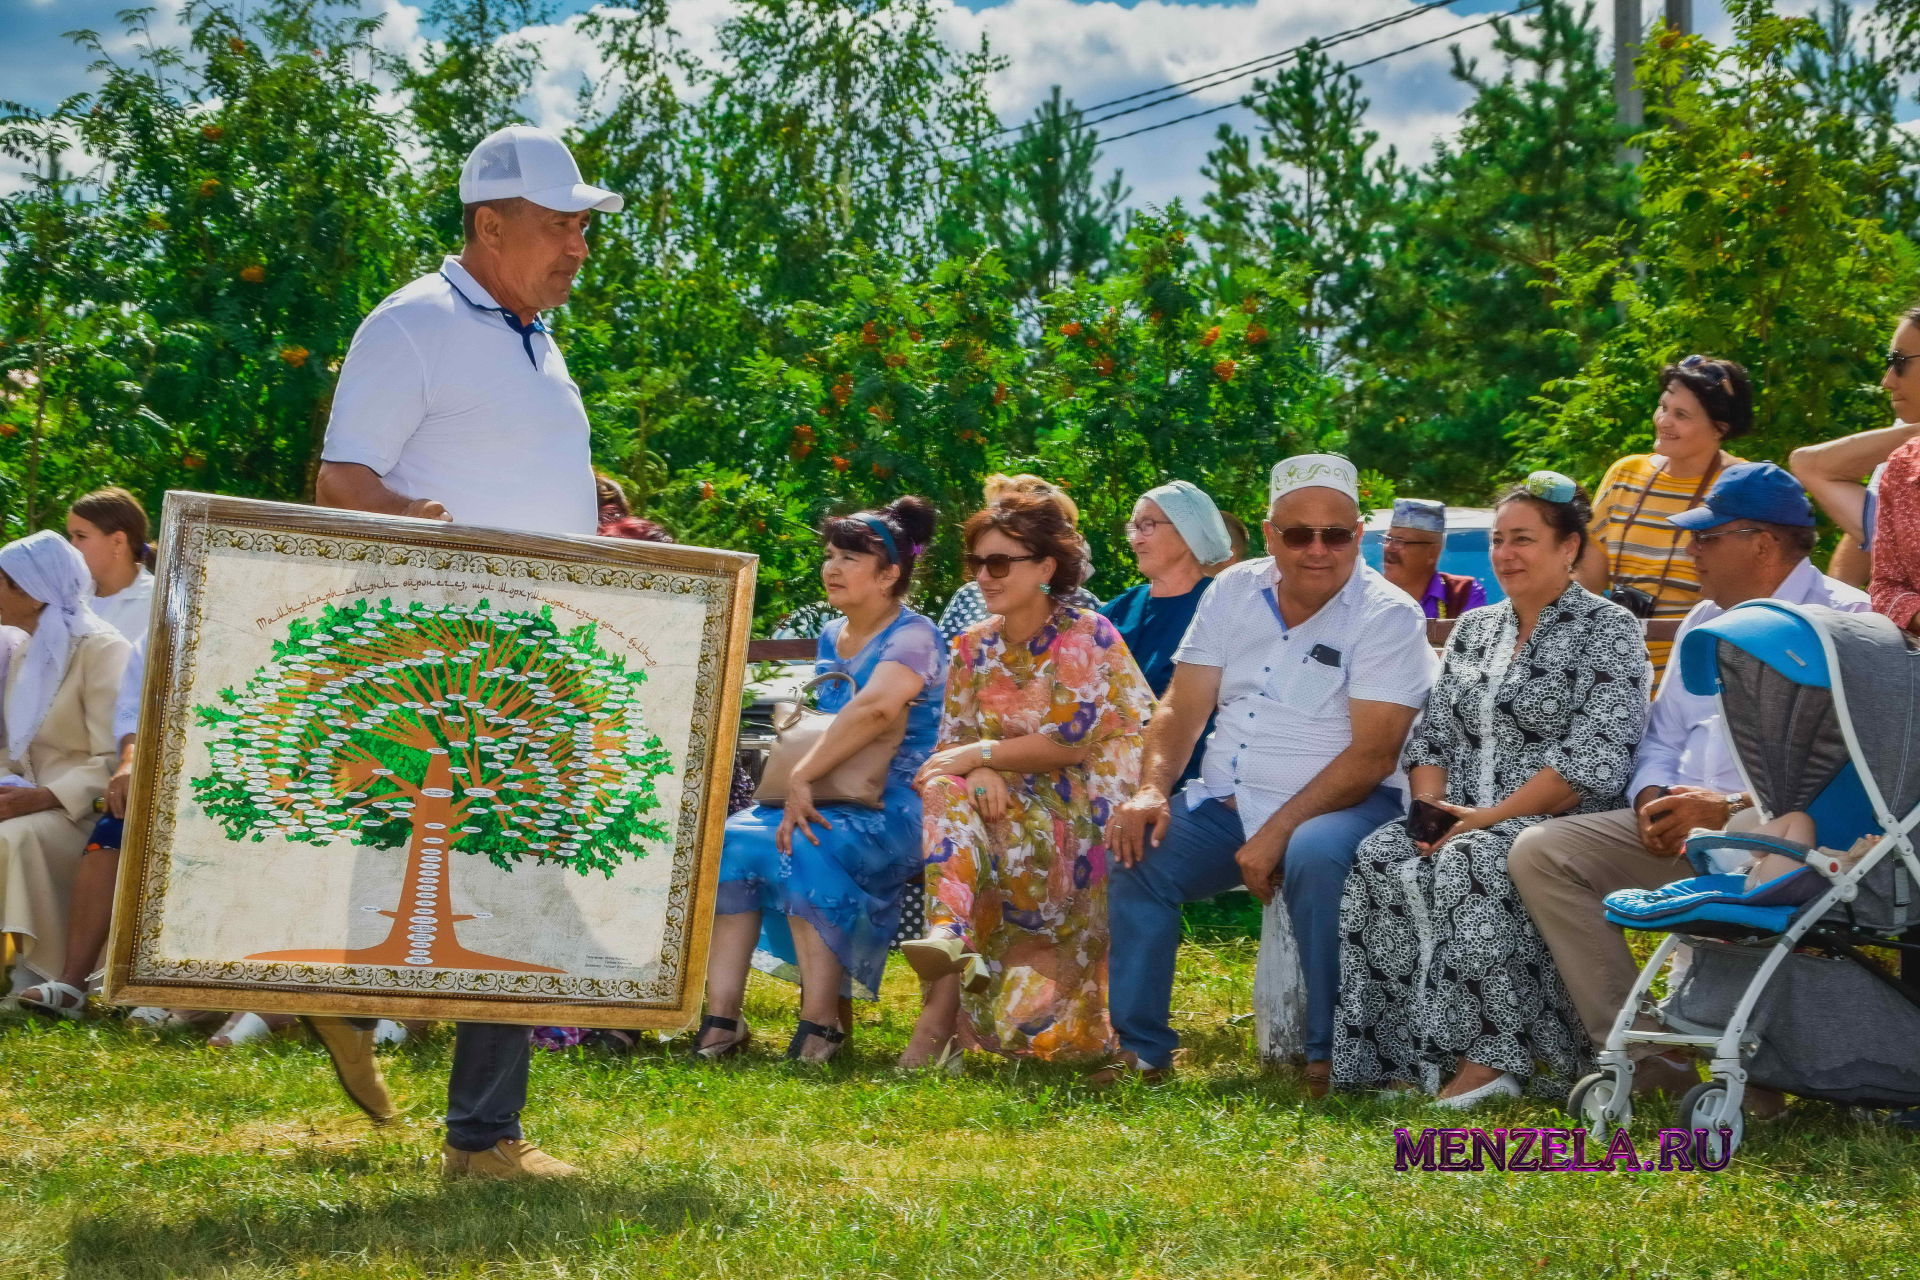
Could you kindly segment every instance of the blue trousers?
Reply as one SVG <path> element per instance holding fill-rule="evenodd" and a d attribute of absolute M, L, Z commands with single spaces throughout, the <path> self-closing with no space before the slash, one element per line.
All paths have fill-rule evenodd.
<path fill-rule="evenodd" d="M 1189 808 L 1184 794 L 1172 800 L 1172 819 L 1164 839 L 1131 868 L 1114 867 L 1108 890 L 1111 939 L 1109 997 L 1111 1021 L 1121 1045 L 1147 1067 L 1167 1067 L 1179 1042 L 1169 1023 L 1176 955 L 1181 936 L 1181 904 L 1215 896 L 1243 883 L 1235 856 L 1245 841 L 1238 812 L 1211 798 Z M 1333 1018 L 1338 986 L 1339 910 L 1344 884 L 1360 842 L 1375 829 L 1403 815 L 1403 800 L 1398 789 L 1382 786 L 1353 808 L 1321 815 L 1299 826 L 1284 855 L 1282 890 L 1301 958 L 1306 990 L 1306 1053 L 1309 1060 L 1330 1060 Z"/>

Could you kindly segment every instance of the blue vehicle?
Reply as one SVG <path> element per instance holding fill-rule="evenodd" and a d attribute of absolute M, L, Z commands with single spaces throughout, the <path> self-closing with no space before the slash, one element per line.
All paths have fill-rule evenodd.
<path fill-rule="evenodd" d="M 1480 579 L 1490 604 L 1506 599 L 1490 564 L 1489 539 L 1495 513 L 1491 508 L 1451 507 L 1447 507 L 1448 529 L 1438 567 L 1441 572 L 1471 576 Z M 1384 508 L 1374 512 L 1366 524 L 1362 553 L 1366 563 L 1378 571 L 1382 565 L 1382 540 L 1391 522 L 1391 508 Z"/>

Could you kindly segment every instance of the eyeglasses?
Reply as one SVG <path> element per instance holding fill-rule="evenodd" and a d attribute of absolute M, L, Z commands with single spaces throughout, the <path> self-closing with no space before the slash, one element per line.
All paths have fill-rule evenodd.
<path fill-rule="evenodd" d="M 1760 533 L 1765 531 L 1755 527 L 1747 526 L 1742 528 L 1715 530 L 1706 532 L 1697 532 L 1692 535 L 1692 545 L 1697 546 L 1706 545 L 1718 539 L 1729 536 Z"/>
<path fill-rule="evenodd" d="M 1699 375 L 1707 379 L 1709 388 L 1717 388 L 1726 378 L 1725 370 L 1716 363 L 1701 355 L 1695 353 L 1682 360 L 1679 367 Z"/>
<path fill-rule="evenodd" d="M 1147 517 L 1128 521 L 1127 527 L 1133 534 L 1141 538 L 1148 538 L 1154 535 L 1158 529 L 1169 522 Z"/>
<path fill-rule="evenodd" d="M 1386 544 L 1398 547 L 1423 547 L 1440 545 L 1440 539 L 1416 540 L 1389 533 L 1384 535 L 1382 540 Z"/>
<path fill-rule="evenodd" d="M 1904 353 L 1896 351 L 1891 351 L 1886 354 L 1884 367 L 1892 371 L 1896 377 L 1904 377 L 1908 363 L 1920 359 L 1920 353 Z"/>
<path fill-rule="evenodd" d="M 1277 531 L 1283 544 L 1290 549 L 1306 549 L 1317 539 L 1329 549 L 1336 549 L 1347 546 L 1353 541 L 1355 534 L 1353 528 L 1345 526 L 1322 527 L 1308 526 L 1288 526 Z"/>
<path fill-rule="evenodd" d="M 1002 579 L 1007 577 L 1013 563 L 1035 561 L 1043 558 L 1032 554 L 1014 556 L 1001 553 L 997 553 L 984 556 L 970 555 L 964 556 L 964 564 L 969 574 L 976 576 L 983 567 L 993 579 Z"/>

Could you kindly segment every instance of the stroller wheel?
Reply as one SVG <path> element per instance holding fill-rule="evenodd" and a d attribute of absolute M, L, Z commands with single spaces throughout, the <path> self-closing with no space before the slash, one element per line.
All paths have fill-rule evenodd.
<path fill-rule="evenodd" d="M 1609 1140 L 1615 1130 L 1627 1124 L 1631 1117 L 1631 1092 L 1617 1074 L 1611 1071 L 1599 1071 L 1582 1078 L 1570 1092 L 1566 1107 L 1567 1113 L 1584 1123 L 1589 1137 L 1602 1142 Z"/>
<path fill-rule="evenodd" d="M 1681 1126 L 1695 1132 L 1694 1147 L 1695 1158 L 1704 1164 L 1715 1168 L 1724 1166 L 1738 1148 L 1745 1133 L 1742 1110 L 1733 1104 L 1726 1083 L 1712 1079 L 1695 1086 L 1680 1101 L 1677 1112 Z"/>

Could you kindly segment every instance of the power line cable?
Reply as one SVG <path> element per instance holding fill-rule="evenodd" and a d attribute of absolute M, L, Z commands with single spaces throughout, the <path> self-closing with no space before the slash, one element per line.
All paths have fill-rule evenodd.
<path fill-rule="evenodd" d="M 1391 51 L 1352 65 L 1338 67 L 1344 73 L 1350 73 L 1392 58 L 1445 41 L 1452 40 L 1470 32 L 1519 15 L 1539 7 L 1543 0 L 1532 0 L 1505 13 L 1494 15 L 1478 23 Z M 1251 99 L 1265 95 L 1254 95 L 1143 127 L 1118 135 L 1095 139 L 1096 145 L 1104 147 L 1113 143 L 1249 104 Z"/>

